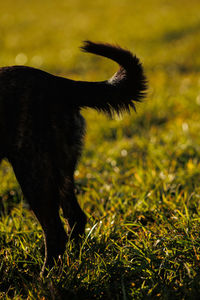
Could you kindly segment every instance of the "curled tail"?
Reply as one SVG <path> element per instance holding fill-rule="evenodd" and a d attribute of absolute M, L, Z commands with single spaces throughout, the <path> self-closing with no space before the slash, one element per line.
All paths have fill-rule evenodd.
<path fill-rule="evenodd" d="M 100 82 L 91 82 L 77 81 L 77 86 L 81 95 L 78 101 L 78 105 L 81 107 L 91 107 L 107 113 L 111 115 L 115 112 L 119 114 L 124 111 L 130 111 L 130 108 L 135 109 L 134 101 L 140 102 L 146 94 L 147 86 L 147 82 L 144 74 L 142 65 L 137 57 L 133 55 L 130 51 L 122 49 L 121 47 L 108 44 L 94 43 L 86 40 L 81 48 L 84 52 L 88 52 L 112 59 L 120 65 L 119 70 L 108 80 Z"/>

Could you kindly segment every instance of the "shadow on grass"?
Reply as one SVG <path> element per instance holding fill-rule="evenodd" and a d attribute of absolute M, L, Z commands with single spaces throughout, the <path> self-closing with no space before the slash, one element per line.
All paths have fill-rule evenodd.
<path fill-rule="evenodd" d="M 199 266 L 196 270 L 196 275 L 193 274 L 184 266 L 184 249 L 181 257 L 177 257 L 177 263 L 181 258 L 183 263 L 179 263 L 177 268 L 176 261 L 173 268 L 173 264 L 166 259 L 164 260 L 155 253 L 151 253 L 144 249 L 138 249 L 130 248 L 128 261 L 124 262 L 123 257 L 119 258 L 118 255 L 112 260 L 113 253 L 108 251 L 106 243 L 97 242 L 93 239 L 89 248 L 86 248 L 81 261 L 74 258 L 74 253 L 70 254 L 70 264 L 61 268 L 57 267 L 49 273 L 49 276 L 45 278 L 39 278 L 39 266 L 34 262 L 15 261 L 12 266 L 5 263 L 1 263 L 0 276 L 1 279 L 0 288 L 1 295 L 13 298 L 20 295 L 24 297 L 32 297 L 36 299 L 68 299 L 72 300 L 89 299 L 190 299 L 198 299 L 200 287 L 200 283 Z M 101 261 L 100 265 L 96 264 L 95 259 L 96 256 L 101 257 Z"/>

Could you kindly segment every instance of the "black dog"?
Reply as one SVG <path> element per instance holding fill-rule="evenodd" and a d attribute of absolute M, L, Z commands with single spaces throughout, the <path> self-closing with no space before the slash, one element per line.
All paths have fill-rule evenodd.
<path fill-rule="evenodd" d="M 45 244 L 45 260 L 49 265 L 53 264 L 53 259 L 64 253 L 67 236 L 59 216 L 59 208 L 62 208 L 64 217 L 68 220 L 69 230 L 73 229 L 71 235 L 77 241 L 80 235 L 84 233 L 86 218 L 77 201 L 74 191 L 74 171 L 81 152 L 83 138 L 85 130 L 84 120 L 80 113 L 80 109 L 84 107 L 90 107 L 111 115 L 115 112 L 119 113 L 135 108 L 133 101 L 140 101 L 146 93 L 146 82 L 142 67 L 137 57 L 127 50 L 107 44 L 98 44 L 87 41 L 82 48 L 85 52 L 89 52 L 109 58 L 115 61 L 120 65 L 120 69 L 111 79 L 101 82 L 88 82 L 76 81 L 52 75 L 40 70 L 23 66 L 4 67 L 0 69 L 0 162 L 5 156 L 12 165 L 23 193 L 44 230 Z"/>

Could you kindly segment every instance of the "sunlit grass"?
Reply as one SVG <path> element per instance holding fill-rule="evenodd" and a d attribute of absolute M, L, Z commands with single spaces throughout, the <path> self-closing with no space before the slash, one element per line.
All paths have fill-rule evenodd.
<path fill-rule="evenodd" d="M 1 65 L 25 64 L 76 79 L 89 80 L 103 80 L 112 75 L 118 66 L 105 59 L 82 53 L 77 49 L 85 39 L 117 43 L 130 49 L 140 57 L 144 65 L 149 82 L 149 90 L 147 100 L 137 106 L 137 114 L 125 115 L 123 119 L 115 118 L 111 120 L 91 110 L 84 110 L 83 114 L 87 122 L 87 132 L 83 154 L 75 174 L 78 199 L 88 217 L 86 236 L 78 258 L 75 254 L 73 245 L 69 243 L 63 261 L 63 267 L 58 266 L 50 272 L 48 277 L 38 280 L 43 258 L 43 241 L 41 228 L 25 203 L 10 165 L 5 161 L 1 164 L 0 175 L 0 204 L 2 213 L 0 225 L 0 298 L 11 299 L 148 299 L 195 299 L 199 296 L 200 284 L 200 183 L 200 124 L 199 119 L 200 97 L 200 61 L 199 50 L 200 20 L 199 16 L 200 4 L 198 0 L 167 1 L 151 0 L 134 1 L 130 0 L 92 1 L 50 1 L 14 1 L 8 0 L 1 3 L 0 24 Z"/>

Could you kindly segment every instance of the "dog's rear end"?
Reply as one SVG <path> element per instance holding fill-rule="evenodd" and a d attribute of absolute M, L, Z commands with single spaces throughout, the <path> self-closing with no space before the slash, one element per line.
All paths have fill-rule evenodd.
<path fill-rule="evenodd" d="M 0 159 L 6 157 L 11 163 L 24 195 L 43 228 L 45 240 L 45 261 L 51 266 L 56 258 L 64 253 L 67 236 L 64 230 L 59 215 L 59 208 L 62 207 L 64 217 L 67 219 L 71 236 L 77 242 L 79 238 L 84 232 L 86 218 L 77 201 L 74 191 L 74 171 L 79 157 L 81 153 L 83 136 L 85 131 L 84 120 L 80 113 L 81 107 L 90 107 L 111 115 L 115 112 L 119 114 L 134 108 L 134 102 L 143 100 L 146 90 L 146 82 L 142 67 L 137 57 L 132 55 L 129 51 L 107 44 L 98 44 L 87 41 L 82 48 L 84 51 L 107 57 L 115 61 L 120 65 L 120 69 L 111 79 L 101 82 L 87 82 L 75 81 L 52 75 L 37 69 L 20 66 L 0 68 L 0 138 L 2 142 L 0 150 Z"/>

